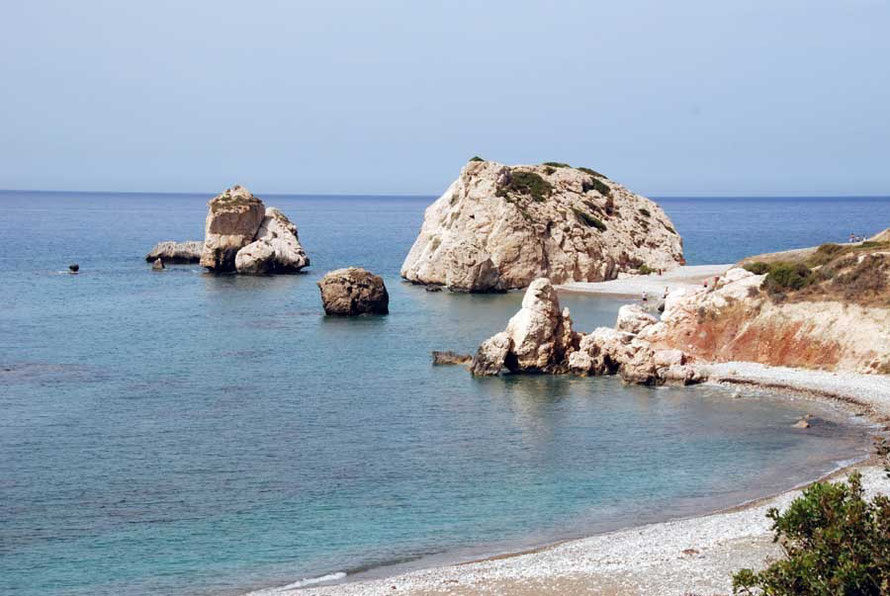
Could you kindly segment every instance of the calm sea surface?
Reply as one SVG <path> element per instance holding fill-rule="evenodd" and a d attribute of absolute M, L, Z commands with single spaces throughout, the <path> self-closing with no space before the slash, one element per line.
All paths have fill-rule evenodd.
<path fill-rule="evenodd" d="M 0 594 L 233 594 L 334 572 L 379 573 L 380 566 L 452 561 L 659 519 L 709 510 L 794 486 L 864 452 L 866 430 L 833 411 L 817 409 L 821 421 L 804 433 L 788 427 L 815 404 L 753 393 L 734 399 L 722 388 L 626 388 L 613 379 L 531 377 L 474 379 L 461 367 L 431 367 L 431 349 L 474 350 L 479 342 L 502 328 L 519 305 L 521 294 L 482 296 L 433 293 L 399 282 L 398 270 L 432 198 L 265 196 L 294 220 L 313 264 L 306 274 L 274 277 L 212 277 L 193 265 L 152 273 L 142 257 L 156 241 L 201 239 L 207 196 L 2 192 L 0 204 Z M 851 233 L 872 234 L 890 225 L 890 199 L 668 199 L 661 202 L 684 237 L 690 264 L 730 262 L 753 253 L 843 240 Z M 391 295 L 391 316 L 345 320 L 324 318 L 315 282 L 326 270 L 355 264 L 384 275 Z M 613 324 L 619 301 L 573 296 L 565 299 L 582 331 Z M 77 277 L 63 272 L 71 261 L 82 265 Z"/>

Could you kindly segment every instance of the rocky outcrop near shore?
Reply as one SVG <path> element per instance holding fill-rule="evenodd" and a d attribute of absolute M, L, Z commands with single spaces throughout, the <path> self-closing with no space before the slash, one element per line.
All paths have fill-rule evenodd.
<path fill-rule="evenodd" d="M 401 275 L 410 282 L 444 286 L 453 290 L 475 292 L 501 291 L 526 287 L 536 278 L 545 277 L 558 284 L 576 281 L 601 281 L 615 278 L 618 274 L 670 269 L 684 263 L 681 240 L 668 217 L 658 205 L 592 170 L 553 163 L 531 166 L 508 166 L 491 161 L 475 160 L 468 163 L 444 194 L 427 208 L 422 228 L 401 269 Z"/>
<path fill-rule="evenodd" d="M 317 283 L 320 290 L 325 313 L 329 315 L 350 316 L 365 314 L 388 314 L 389 296 L 382 278 L 361 268 L 350 267 L 329 272 Z"/>
<path fill-rule="evenodd" d="M 526 292 L 521 309 L 509 322 L 506 329 L 482 343 L 473 359 L 470 370 L 476 376 L 494 376 L 503 372 L 522 373 L 574 374 L 581 376 L 620 375 L 625 382 L 648 385 L 655 385 L 669 382 L 683 384 L 699 383 L 701 376 L 688 364 L 685 352 L 674 349 L 659 349 L 646 338 L 647 333 L 658 321 L 638 306 L 624 307 L 616 329 L 601 327 L 588 334 L 573 331 L 569 309 L 561 309 L 556 292 L 549 279 L 540 278 L 533 281 Z"/>
<path fill-rule="evenodd" d="M 273 207 L 267 209 L 261 200 L 244 187 L 236 185 L 210 200 L 205 226 L 205 238 L 199 263 L 214 273 L 235 272 L 248 274 L 285 273 L 296 272 L 309 265 L 310 261 L 299 241 L 297 229 L 280 210 Z"/>
<path fill-rule="evenodd" d="M 185 264 L 198 263 L 201 257 L 204 244 L 200 241 L 188 241 L 184 242 L 167 241 L 156 244 L 154 247 L 145 257 L 146 262 L 154 262 L 160 258 L 164 264 Z"/>

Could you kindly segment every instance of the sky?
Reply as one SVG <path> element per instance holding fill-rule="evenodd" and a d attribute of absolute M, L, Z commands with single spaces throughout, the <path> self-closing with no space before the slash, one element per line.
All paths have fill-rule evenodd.
<path fill-rule="evenodd" d="M 510 164 L 557 161 L 595 168 L 635 191 L 655 196 L 740 195 L 890 195 L 890 0 L 598 0 L 554 2 L 494 1 L 190 1 L 0 0 L 0 82 L 0 189 L 26 189 L 215 193 L 238 182 L 259 193 L 440 194 L 472 155 Z"/>

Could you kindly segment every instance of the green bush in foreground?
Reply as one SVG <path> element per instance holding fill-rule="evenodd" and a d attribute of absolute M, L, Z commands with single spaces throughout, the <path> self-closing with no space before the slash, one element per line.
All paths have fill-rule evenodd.
<path fill-rule="evenodd" d="M 890 594 L 890 498 L 879 494 L 870 501 L 865 499 L 860 474 L 854 471 L 845 482 L 812 484 L 782 513 L 772 507 L 767 515 L 773 522 L 774 541 L 782 546 L 786 557 L 757 572 L 744 568 L 733 575 L 733 594 L 740 595 L 788 596 L 793 595 L 831 596 L 846 595 L 876 596 Z M 878 442 L 878 452 L 885 462 L 885 470 L 889 470 L 888 457 L 890 446 L 884 439 Z"/>
<path fill-rule="evenodd" d="M 484 159 L 478 156 L 474 156 L 468 161 L 473 162 L 480 162 L 485 161 Z"/>

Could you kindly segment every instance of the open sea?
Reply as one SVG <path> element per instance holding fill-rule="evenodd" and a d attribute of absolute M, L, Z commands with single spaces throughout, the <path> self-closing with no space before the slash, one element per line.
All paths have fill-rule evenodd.
<path fill-rule="evenodd" d="M 142 257 L 157 241 L 202 239 L 207 195 L 6 192 L 0 196 L 0 595 L 235 594 L 332 574 L 344 581 L 406 568 L 463 560 L 618 528 L 709 511 L 793 487 L 866 453 L 868 428 L 829 407 L 760 392 L 733 393 L 717 387 L 669 388 L 626 387 L 614 378 L 522 377 L 474 379 L 461 367 L 431 367 L 430 350 L 473 351 L 518 309 L 522 293 L 487 296 L 435 293 L 401 282 L 397 273 L 433 197 L 329 196 L 261 196 L 267 205 L 280 207 L 296 224 L 313 265 L 304 274 L 272 277 L 210 276 L 197 266 L 174 266 L 155 274 Z M 890 225 L 890 198 L 746 199 L 660 199 L 683 238 L 689 264 L 729 263 L 751 254 L 846 240 L 850 233 L 871 235 Z M 315 282 L 329 269 L 359 265 L 383 276 L 391 295 L 389 317 L 325 318 Z M 579 331 L 612 324 L 622 300 L 565 296 Z M 807 411 L 819 417 L 809 431 L 789 428 Z M 81 264 L 80 275 L 65 272 L 72 262 Z"/>

